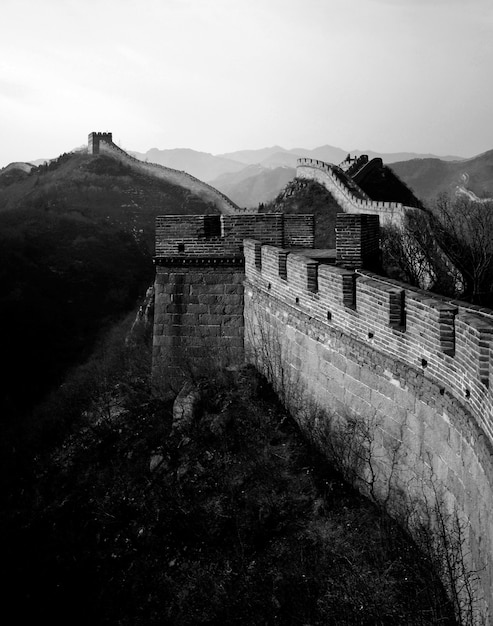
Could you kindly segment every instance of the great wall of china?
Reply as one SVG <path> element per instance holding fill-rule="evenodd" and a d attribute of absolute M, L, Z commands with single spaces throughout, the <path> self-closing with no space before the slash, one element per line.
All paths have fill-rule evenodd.
<path fill-rule="evenodd" d="M 351 213 L 379 215 L 382 226 L 390 224 L 401 227 L 406 211 L 415 210 L 411 207 L 407 207 L 400 202 L 381 202 L 371 200 L 365 192 L 353 181 L 349 178 L 341 167 L 323 162 L 319 160 L 307 158 L 299 158 L 297 164 L 296 177 L 302 179 L 315 180 L 328 189 L 343 210 Z"/>
<path fill-rule="evenodd" d="M 400 225 L 408 207 L 398 203 L 375 202 L 346 185 L 342 168 L 309 159 L 299 159 L 297 177 L 315 179 L 329 189 L 344 211 L 336 217 L 336 257 L 314 249 L 314 224 L 312 215 L 234 214 L 229 209 L 219 216 L 163 216 L 157 219 L 153 365 L 153 375 L 165 378 L 176 391 L 190 372 L 210 371 L 214 361 L 223 366 L 250 362 L 267 375 L 304 430 L 324 449 L 327 431 L 355 419 L 367 436 L 364 463 L 356 462 L 357 486 L 381 502 L 412 531 L 427 522 L 434 532 L 443 521 L 454 523 L 461 533 L 461 554 L 466 572 L 475 572 L 474 590 L 478 609 L 474 623 L 490 624 L 493 618 L 493 445 L 493 311 L 451 300 L 369 272 L 367 262 L 377 255 L 379 223 Z"/>
<path fill-rule="evenodd" d="M 156 262 L 154 336 L 154 374 L 174 382 L 188 372 L 209 370 L 214 360 L 230 365 L 248 360 L 268 375 L 304 429 L 322 443 L 324 430 L 334 417 L 356 416 L 372 435 L 372 493 L 387 504 L 396 517 L 440 505 L 447 515 L 455 513 L 464 530 L 468 569 L 479 572 L 478 592 L 484 616 L 493 605 L 493 527 L 489 518 L 493 505 L 493 361 L 492 356 L 493 312 L 442 298 L 361 269 L 363 259 L 374 251 L 376 216 L 342 213 L 337 216 L 338 266 L 309 250 L 313 242 L 313 222 L 310 216 L 284 216 L 280 214 L 218 216 L 214 227 L 207 216 L 164 216 L 158 219 Z M 368 485 L 367 468 L 362 468 L 361 489 Z M 304 235 L 293 240 L 293 232 Z"/>
<path fill-rule="evenodd" d="M 145 162 L 135 158 L 123 150 L 112 141 L 112 133 L 106 132 L 91 132 L 88 138 L 88 154 L 108 153 L 118 157 L 123 163 L 132 165 L 132 167 L 144 173 L 183 187 L 214 205 L 223 213 L 241 213 L 245 211 L 239 207 L 224 194 L 215 188 L 187 173 L 157 164 Z"/>

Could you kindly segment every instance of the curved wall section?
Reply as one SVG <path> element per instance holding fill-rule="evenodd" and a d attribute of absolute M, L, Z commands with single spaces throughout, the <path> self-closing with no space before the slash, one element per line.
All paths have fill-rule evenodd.
<path fill-rule="evenodd" d="M 324 446 L 323 433 L 334 424 L 347 423 L 350 415 L 364 425 L 370 437 L 371 463 L 359 467 L 359 486 L 383 502 L 396 517 L 406 516 L 411 530 L 416 532 L 423 520 L 422 512 L 438 511 L 448 520 L 458 519 L 462 534 L 461 552 L 467 572 L 478 571 L 475 590 L 482 617 L 489 623 L 493 601 L 493 472 L 492 451 L 493 431 L 492 366 L 493 312 L 450 301 L 365 272 L 357 272 L 320 264 L 306 257 L 248 239 L 245 243 L 245 349 L 249 359 L 267 374 L 296 415 L 301 425 Z M 427 516 L 436 531 L 440 524 L 433 515 Z"/>
<path fill-rule="evenodd" d="M 344 211 L 354 213 L 378 214 L 382 227 L 391 224 L 401 227 L 407 211 L 416 209 L 394 202 L 388 202 L 372 201 L 352 180 L 353 190 L 343 182 L 345 175 L 340 168 L 322 161 L 308 158 L 300 158 L 297 163 L 296 178 L 303 178 L 317 181 L 329 190 Z"/>
<path fill-rule="evenodd" d="M 104 152 L 115 155 L 122 161 L 130 164 L 135 168 L 152 176 L 163 179 L 169 182 L 183 187 L 188 189 L 205 200 L 217 206 L 221 213 L 230 214 L 247 212 L 247 210 L 239 207 L 224 194 L 210 185 L 194 177 L 186 172 L 177 170 L 156 164 L 141 161 L 130 155 L 113 143 L 111 133 L 91 133 L 89 136 L 88 149 L 91 154 L 105 153 Z M 255 211 L 251 210 L 248 212 L 252 213 Z"/>

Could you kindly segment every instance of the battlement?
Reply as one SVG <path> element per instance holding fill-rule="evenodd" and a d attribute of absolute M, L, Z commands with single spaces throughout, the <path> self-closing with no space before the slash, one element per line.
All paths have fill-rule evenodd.
<path fill-rule="evenodd" d="M 265 214 L 193 215 L 189 216 L 179 215 L 159 216 L 156 220 L 156 252 L 155 260 L 157 264 L 168 264 L 171 260 L 175 263 L 180 261 L 184 264 L 193 262 L 198 259 L 217 258 L 230 258 L 243 259 L 243 239 L 253 238 L 272 245 L 283 247 L 293 247 L 312 248 L 314 244 L 314 215 L 286 215 L 279 213 L 267 213 Z"/>
<path fill-rule="evenodd" d="M 246 279 L 268 295 L 280 301 L 291 309 L 329 326 L 421 371 L 425 377 L 435 380 L 469 408 L 488 437 L 493 443 L 493 311 L 451 300 L 363 270 L 354 271 L 333 266 L 319 264 L 316 260 L 248 239 L 244 245 Z"/>
<path fill-rule="evenodd" d="M 351 445 L 356 445 L 357 457 L 347 459 L 356 485 L 389 508 L 398 519 L 406 519 L 407 529 L 419 539 L 422 519 L 418 513 L 416 529 L 409 522 L 409 511 L 440 510 L 447 520 L 460 519 L 465 530 L 463 547 L 464 571 L 479 573 L 474 587 L 487 623 L 493 611 L 493 527 L 490 521 L 493 497 L 493 311 L 435 295 L 361 269 L 354 270 L 320 263 L 309 253 L 292 252 L 253 240 L 246 240 L 244 309 L 246 358 L 267 376 L 300 425 L 330 458 L 342 432 L 343 442 L 350 415 L 367 435 L 362 443 L 351 430 Z M 430 531 L 439 535 L 442 530 L 430 519 Z"/>
<path fill-rule="evenodd" d="M 88 154 L 99 154 L 100 150 L 100 143 L 104 142 L 112 144 L 112 132 L 91 132 L 88 136 Z"/>
<path fill-rule="evenodd" d="M 382 226 L 389 224 L 401 226 L 406 212 L 416 210 L 412 207 L 408 207 L 398 202 L 373 201 L 363 192 L 353 180 L 350 185 L 344 182 L 345 172 L 339 167 L 316 159 L 306 158 L 299 158 L 297 164 L 296 177 L 315 180 L 327 188 L 334 196 L 344 211 L 355 213 L 375 214 L 379 216 Z"/>
<path fill-rule="evenodd" d="M 89 137 L 93 136 L 94 137 L 105 141 L 112 142 L 112 133 L 107 131 L 102 131 L 104 132 L 93 132 L 89 134 Z"/>
<path fill-rule="evenodd" d="M 326 252 L 313 249 L 314 216 L 271 214 L 164 216 L 157 219 L 153 373 L 177 391 L 185 378 L 209 372 L 215 366 L 236 367 L 247 359 L 266 375 L 303 430 L 330 456 L 327 444 L 351 415 L 368 435 L 362 444 L 371 456 L 368 467 L 363 458 L 350 459 L 355 485 L 385 505 L 398 519 L 403 512 L 440 509 L 447 516 L 459 515 L 465 529 L 464 552 L 468 571 L 479 573 L 477 586 L 485 616 L 493 609 L 493 527 L 489 521 L 493 504 L 493 311 L 439 296 L 381 276 L 366 269 L 378 258 L 379 213 L 358 215 L 348 212 L 336 215 L 336 266 Z M 319 161 L 313 172 L 327 172 L 332 167 Z M 423 521 L 417 518 L 417 540 Z M 389 203 L 371 203 L 386 209 Z"/>
<path fill-rule="evenodd" d="M 166 216 L 157 219 L 155 302 L 153 350 L 153 374 L 178 390 L 184 378 L 209 372 L 216 365 L 236 367 L 246 359 L 266 375 L 303 430 L 330 456 L 326 435 L 352 415 L 371 439 L 363 442 L 370 447 L 371 468 L 355 459 L 355 485 L 381 502 L 399 517 L 404 502 L 408 511 L 433 510 L 437 504 L 446 516 L 457 512 L 466 528 L 464 550 L 468 571 L 478 572 L 478 587 L 486 616 L 493 606 L 493 527 L 489 521 L 493 504 L 493 312 L 411 287 L 360 268 L 378 256 L 378 214 L 339 213 L 336 221 L 337 266 L 321 251 L 313 249 L 313 216 L 273 214 Z M 320 161 L 320 173 L 331 167 Z"/>

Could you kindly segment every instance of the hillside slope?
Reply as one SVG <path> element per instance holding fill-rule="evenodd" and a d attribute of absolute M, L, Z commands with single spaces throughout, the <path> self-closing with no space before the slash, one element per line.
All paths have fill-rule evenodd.
<path fill-rule="evenodd" d="M 155 163 L 143 162 L 124 151 L 111 141 L 101 141 L 99 148 L 100 154 L 105 154 L 119 161 L 123 166 L 127 166 L 136 174 L 140 173 L 176 186 L 181 187 L 206 202 L 213 204 L 222 213 L 235 213 L 242 210 L 221 192 L 207 183 L 184 171 L 171 168 Z"/>
<path fill-rule="evenodd" d="M 0 339 L 5 374 L 0 399 L 0 413 L 4 422 L 13 423 L 53 386 L 60 383 L 67 368 L 88 354 L 102 329 L 131 308 L 153 280 L 153 264 L 155 217 L 160 214 L 197 214 L 218 213 L 217 208 L 182 188 L 137 171 L 108 155 L 91 156 L 78 153 L 63 155 L 50 163 L 14 179 L 0 175 Z"/>
<path fill-rule="evenodd" d="M 433 200 L 440 193 L 454 194 L 459 186 L 472 192 L 479 197 L 493 197 L 493 149 L 468 160 L 446 162 L 440 159 L 416 159 L 391 164 L 391 169 L 414 190 L 417 196 L 425 202 Z"/>
<path fill-rule="evenodd" d="M 266 168 L 260 165 L 250 165 L 239 172 L 231 174 L 224 174 L 213 181 L 213 185 L 224 193 L 239 205 L 251 208 L 256 207 L 261 203 L 269 202 L 274 199 L 279 192 L 284 188 L 287 183 L 295 177 L 297 171 L 293 168 L 287 167 L 278 167 L 274 169 Z"/>
<path fill-rule="evenodd" d="M 198 214 L 219 213 L 213 204 L 183 188 L 132 167 L 112 155 L 102 154 L 95 156 L 79 153 L 70 153 L 61 156 L 47 165 L 35 168 L 29 173 L 13 181 L 0 175 L 0 212 L 22 208 L 61 214 L 75 215 L 91 221 L 108 223 L 132 233 L 137 237 L 144 239 L 151 253 L 154 245 L 154 220 L 157 215 L 169 213 L 180 214 Z"/>
<path fill-rule="evenodd" d="M 451 608 L 432 568 L 432 564 L 384 513 L 352 489 L 302 438 L 299 431 L 265 384 L 249 367 L 233 374 L 227 371 L 200 381 L 202 413 L 177 429 L 170 405 L 157 398 L 146 383 L 148 370 L 140 376 L 142 345 L 111 345 L 84 372 L 84 383 L 93 383 L 92 403 L 78 393 L 80 379 L 72 381 L 74 413 L 89 408 L 59 445 L 36 455 L 24 454 L 27 477 L 16 491 L 3 473 L 4 490 L 2 563 L 9 575 L 4 586 L 4 612 L 14 611 L 19 624 L 47 621 L 52 626 L 64 625 L 177 626 L 217 626 L 360 624 L 454 625 Z M 108 416 L 108 386 L 120 389 L 112 416 Z"/>
<path fill-rule="evenodd" d="M 288 183 L 275 199 L 261 208 L 262 212 L 283 212 L 289 214 L 303 214 L 310 213 L 315 215 L 315 248 L 335 248 L 335 226 L 336 214 L 342 210 L 328 190 L 322 185 L 315 181 L 295 179 Z"/>

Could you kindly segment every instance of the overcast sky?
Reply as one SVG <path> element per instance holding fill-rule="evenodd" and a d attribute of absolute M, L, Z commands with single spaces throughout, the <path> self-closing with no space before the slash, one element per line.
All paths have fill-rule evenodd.
<path fill-rule="evenodd" d="M 368 149 L 384 152 L 409 151 L 472 156 L 493 148 L 493 0 L 2 0 L 0 47 L 0 167 L 12 161 L 52 157 L 86 143 L 89 131 L 112 131 L 114 140 L 126 149 L 142 151 L 186 147 L 215 154 L 274 145 L 313 148 L 327 143 L 347 150 Z"/>

